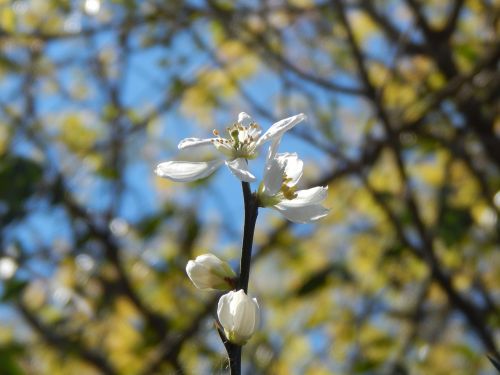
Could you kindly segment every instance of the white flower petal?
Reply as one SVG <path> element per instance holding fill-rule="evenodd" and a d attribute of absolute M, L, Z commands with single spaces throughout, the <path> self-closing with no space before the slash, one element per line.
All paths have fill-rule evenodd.
<path fill-rule="evenodd" d="M 234 327 L 233 315 L 232 315 L 230 310 L 231 302 L 233 296 L 235 292 L 231 291 L 226 294 L 220 297 L 218 302 L 217 315 L 219 320 L 221 324 L 225 330 L 232 331 Z"/>
<path fill-rule="evenodd" d="M 297 196 L 296 198 L 289 200 L 280 202 L 284 204 L 288 207 L 303 207 L 305 206 L 319 204 L 326 198 L 327 194 L 328 187 L 315 187 L 310 189 L 300 190 L 296 192 Z"/>
<path fill-rule="evenodd" d="M 325 208 L 319 204 L 314 204 L 306 206 L 301 206 L 299 207 L 287 204 L 293 201 L 283 201 L 272 207 L 277 210 L 287 219 L 293 222 L 298 223 L 309 223 L 317 220 L 327 215 L 329 210 Z"/>
<path fill-rule="evenodd" d="M 233 279 L 236 275 L 228 263 L 223 261 L 211 253 L 198 256 L 195 260 L 189 260 L 186 266 L 186 272 L 193 283 L 198 289 L 215 290 L 227 290 L 231 288 L 231 284 L 230 279 Z"/>
<path fill-rule="evenodd" d="M 246 160 L 242 158 L 238 158 L 236 159 L 231 161 L 227 161 L 225 162 L 227 166 L 228 166 L 230 170 L 236 177 L 242 181 L 247 182 L 251 182 L 255 181 L 255 177 L 248 169 L 248 165 Z"/>
<path fill-rule="evenodd" d="M 274 139 L 270 146 L 269 147 L 266 160 L 266 166 L 272 159 L 276 159 L 275 158 L 278 148 L 280 144 L 281 138 L 279 137 L 275 139 Z"/>
<path fill-rule="evenodd" d="M 194 147 L 210 145 L 215 138 L 209 138 L 205 139 L 197 138 L 186 138 L 182 140 L 181 140 L 178 145 L 178 149 L 184 149 Z"/>
<path fill-rule="evenodd" d="M 258 139 L 259 138 L 262 131 L 261 131 L 260 127 L 256 126 L 254 127 L 250 126 L 247 128 L 247 132 L 248 136 L 254 139 Z"/>
<path fill-rule="evenodd" d="M 260 322 L 260 307 L 256 298 L 252 298 L 253 304 L 254 302 L 255 313 L 254 330 L 256 330 L 259 328 Z"/>
<path fill-rule="evenodd" d="M 209 253 L 208 253 L 197 256 L 195 259 L 195 261 L 208 267 L 218 267 L 223 261 L 213 254 Z"/>
<path fill-rule="evenodd" d="M 260 319 L 260 308 L 255 298 L 252 298 L 245 294 L 243 290 L 236 291 L 231 291 L 224 295 L 219 299 L 217 313 L 220 322 L 224 329 L 226 336 L 230 341 L 239 345 L 245 344 L 251 337 L 258 327 Z"/>
<path fill-rule="evenodd" d="M 157 166 L 155 172 L 158 176 L 170 179 L 177 182 L 187 182 L 205 178 L 211 174 L 224 162 L 220 160 L 212 160 L 214 161 L 202 162 L 172 161 L 162 163 Z"/>
<path fill-rule="evenodd" d="M 303 172 L 303 162 L 296 153 L 285 153 L 281 154 L 277 155 L 278 160 L 282 158 L 286 160 L 284 173 L 285 173 L 287 178 L 292 179 L 286 184 L 290 187 L 295 186 L 298 182 L 302 176 Z"/>
<path fill-rule="evenodd" d="M 195 261 L 191 260 L 186 264 L 186 272 L 188 276 L 195 286 L 199 289 L 212 289 L 213 277 L 210 273 L 208 269 L 198 264 Z"/>
<path fill-rule="evenodd" d="M 246 295 L 244 295 L 233 301 L 236 307 L 234 314 L 234 328 L 240 336 L 245 337 L 250 337 L 256 329 L 257 309 L 254 300 Z M 244 293 L 242 290 L 240 292 Z M 238 294 L 239 292 L 235 293 Z"/>
<path fill-rule="evenodd" d="M 284 160 L 275 159 L 271 159 L 266 165 L 263 180 L 263 184 L 262 193 L 270 197 L 271 197 L 278 193 L 282 185 L 283 181 L 283 174 L 285 169 L 285 165 Z"/>
<path fill-rule="evenodd" d="M 290 187 L 295 186 L 302 176 L 303 170 L 303 163 L 296 153 L 282 153 L 280 154 L 276 154 L 273 159 L 268 158 L 264 173 L 262 192 L 268 196 L 273 196 L 280 190 L 285 176 L 290 180 L 286 182 L 286 185 Z M 271 150 L 275 144 L 280 142 L 273 142 L 270 148 L 269 154 L 274 153 Z"/>
<path fill-rule="evenodd" d="M 238 116 L 238 123 L 245 126 L 249 126 L 253 121 L 251 117 L 247 113 L 243 112 L 240 112 Z"/>
<path fill-rule="evenodd" d="M 282 136 L 284 132 L 288 131 L 292 128 L 297 124 L 307 118 L 303 113 L 281 120 L 275 123 L 257 140 L 256 145 L 258 147 L 268 140 L 278 138 Z"/>

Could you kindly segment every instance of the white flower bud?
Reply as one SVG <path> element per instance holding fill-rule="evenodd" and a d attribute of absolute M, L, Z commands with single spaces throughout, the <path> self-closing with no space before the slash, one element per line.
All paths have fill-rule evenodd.
<path fill-rule="evenodd" d="M 199 256 L 194 260 L 190 260 L 187 264 L 186 271 L 190 279 L 197 288 L 204 290 L 212 290 L 216 289 L 221 290 L 227 290 L 232 289 L 233 280 L 236 276 L 235 272 L 233 271 L 228 263 L 221 260 L 213 254 L 204 254 Z"/>
<path fill-rule="evenodd" d="M 224 330 L 226 337 L 232 342 L 239 345 L 244 345 L 257 329 L 260 321 L 260 309 L 256 299 L 247 296 L 243 290 L 236 291 L 231 291 L 224 295 L 219 299 L 217 312 L 219 320 Z"/>

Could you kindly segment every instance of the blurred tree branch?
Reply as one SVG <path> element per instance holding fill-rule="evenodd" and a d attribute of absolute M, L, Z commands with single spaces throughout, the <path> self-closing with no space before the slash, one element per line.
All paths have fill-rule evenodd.
<path fill-rule="evenodd" d="M 498 192 L 500 157 L 497 107 L 500 94 L 498 16 L 487 1 L 474 7 L 462 0 L 448 1 L 441 11 L 430 1 L 404 0 L 386 3 L 342 0 L 296 5 L 263 1 L 254 6 L 211 0 L 197 4 L 153 2 L 144 8 L 134 1 L 113 3 L 110 19 L 85 22 L 78 32 L 46 21 L 25 28 L 18 9 L 19 30 L 0 26 L 0 71 L 5 84 L 0 96 L 0 126 L 7 128 L 1 143 L 0 174 L 4 165 L 4 156 L 29 154 L 45 170 L 32 195 L 20 202 L 28 214 L 41 207 L 49 211 L 63 211 L 72 235 L 67 256 L 56 253 L 54 244 L 40 244 L 24 235 L 20 268 L 28 271 L 38 258 L 71 274 L 64 262 L 99 247 L 96 261 L 112 268 L 111 276 L 98 267 L 88 279 L 103 289 L 97 296 L 89 291 L 86 298 L 95 298 L 98 323 L 119 313 L 111 301 L 127 300 L 133 307 L 138 338 L 129 350 L 141 361 L 138 372 L 147 375 L 169 370 L 188 374 L 194 367 L 183 358 L 202 357 L 217 365 L 223 348 L 211 348 L 203 324 L 212 318 L 217 298 L 202 301 L 183 285 L 185 258 L 216 244 L 198 243 L 200 238 L 211 242 L 210 226 L 196 210 L 197 203 L 185 204 L 169 186 L 155 212 L 130 224 L 133 228 L 129 239 L 118 238 L 109 227 L 123 212 L 131 188 L 127 168 L 138 160 L 150 165 L 177 135 L 179 117 L 196 124 L 187 114 L 209 106 L 202 123 L 209 112 L 219 122 L 220 114 L 243 104 L 267 122 L 286 112 L 306 112 L 313 127 L 298 129 L 293 134 L 324 158 L 313 185 L 328 185 L 334 193 L 332 216 L 312 237 L 303 236 L 285 221 L 270 225 L 252 259 L 257 264 L 276 261 L 283 254 L 291 264 L 298 253 L 314 249 L 315 255 L 305 258 L 303 267 L 276 270 L 282 280 L 323 280 L 306 298 L 291 287 L 276 307 L 293 311 L 305 304 L 324 306 L 323 290 L 329 290 L 338 244 L 345 241 L 351 254 L 359 250 L 352 238 L 325 245 L 327 233 L 345 235 L 352 209 L 337 210 L 348 191 L 366 193 L 377 209 L 364 208 L 357 218 L 387 229 L 380 237 L 381 247 L 400 246 L 404 250 L 393 255 L 398 263 L 409 260 L 425 268 L 424 278 L 407 282 L 418 290 L 407 309 L 397 309 L 387 301 L 380 314 L 399 319 L 408 332 L 391 340 L 397 343 L 384 362 L 366 370 L 397 374 L 403 364 L 410 372 L 416 344 L 441 345 L 458 355 L 444 336 L 457 310 L 468 328 L 464 335 L 473 332 L 492 356 L 499 356 L 495 333 L 499 304 L 491 270 L 500 235 Z M 42 314 L 19 298 L 13 306 L 37 335 L 56 351 L 69 352 L 107 375 L 123 372 L 110 347 L 91 348 L 60 327 L 43 322 Z M 270 374 L 292 362 L 293 340 L 314 326 L 327 326 L 328 340 L 343 343 L 332 332 L 337 323 L 333 311 L 298 327 L 280 327 L 287 341 L 279 345 L 264 331 L 251 354 L 252 368 Z M 356 336 L 349 347 L 357 355 L 347 358 L 342 369 L 356 371 L 356 361 L 369 360 L 363 335 L 371 330 L 381 296 L 361 289 L 362 280 L 355 275 L 357 264 L 348 257 L 341 262 L 353 279 L 335 281 L 335 294 L 366 301 L 365 310 L 352 312 L 358 319 Z M 149 248 L 161 249 L 161 265 L 148 267 L 147 276 L 135 277 L 136 268 L 123 252 L 129 247 Z M 450 211 L 464 213 L 467 224 L 451 228 L 467 239 L 447 246 L 443 237 Z M 76 176 L 82 170 L 107 188 L 112 198 L 82 193 L 86 188 Z M 442 180 L 424 186 L 414 170 L 424 160 L 443 175 Z M 20 213 L 1 231 L 0 239 L 4 249 L 26 220 Z M 388 290 L 404 296 L 394 271 L 378 260 Z M 253 71 L 241 75 L 234 68 L 247 53 L 255 59 Z M 69 122 L 69 132 L 61 136 L 61 117 L 78 114 L 84 130 Z M 70 16 L 61 4 L 52 3 L 42 18 L 56 14 L 61 20 Z M 433 318 L 444 322 L 430 339 L 420 332 Z M 84 83 L 75 90 L 69 86 L 71 70 L 79 68 Z M 0 218 L 19 194 L 0 196 Z M 159 51 L 167 52 L 158 59 L 159 77 L 152 74 L 149 58 Z M 373 180 L 386 169 L 396 173 L 383 186 Z M 345 133 L 355 133 L 357 125 L 367 123 L 356 142 L 350 142 Z M 86 145 L 84 129 L 100 128 L 95 138 Z M 325 368 L 339 363 L 324 348 Z M 317 361 L 313 354 L 303 367 L 314 372 Z M 304 244 L 304 249 L 291 249 L 283 238 Z M 436 284 L 446 297 L 438 303 L 433 295 Z M 466 183 L 474 186 L 462 194 L 462 202 L 455 194 Z M 269 362 L 261 361 L 262 347 L 271 351 Z M 214 189 L 209 179 L 193 188 Z M 490 229 L 481 223 L 482 217 L 496 220 Z M 70 42 L 76 44 L 74 53 L 63 55 Z M 67 145 L 81 141 L 85 144 L 75 151 Z M 92 94 L 78 99 L 82 87 Z M 460 260 L 450 265 L 448 252 Z M 203 80 L 200 72 L 216 73 Z M 351 308 L 337 303 L 338 312 Z M 437 154 L 446 156 L 441 168 Z M 385 257 L 374 250 L 371 258 Z M 41 234 L 47 228 L 33 224 Z M 136 265 L 147 264 L 139 255 Z M 424 199 L 430 189 L 435 196 Z M 475 16 L 481 21 L 467 24 Z M 81 326 L 93 330 L 90 322 Z M 410 91 L 410 99 L 401 99 Z M 343 118 L 343 110 L 352 114 Z"/>

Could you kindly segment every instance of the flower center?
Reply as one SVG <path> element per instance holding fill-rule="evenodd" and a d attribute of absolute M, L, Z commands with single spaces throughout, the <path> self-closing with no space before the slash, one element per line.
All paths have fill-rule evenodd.
<path fill-rule="evenodd" d="M 221 137 L 218 131 L 214 129 L 213 133 L 217 138 L 212 141 L 214 145 L 220 152 L 233 159 L 239 158 L 252 159 L 257 158 L 256 142 L 258 139 L 261 132 L 259 125 L 255 123 L 252 123 L 248 126 L 246 126 L 236 123 L 226 129 L 228 136 L 225 138 Z"/>
<path fill-rule="evenodd" d="M 280 191 L 283 195 L 283 197 L 287 200 L 291 200 L 297 198 L 296 187 L 294 186 L 289 186 L 288 184 L 292 179 L 288 177 L 284 173 L 282 185 L 280 189 Z"/>
<path fill-rule="evenodd" d="M 259 207 L 265 207 L 274 206 L 284 200 L 292 200 L 297 198 L 296 187 L 287 185 L 293 180 L 284 174 L 283 175 L 282 184 L 279 191 L 275 195 L 271 196 L 263 192 L 264 185 L 263 181 L 259 186 L 258 193 Z"/>

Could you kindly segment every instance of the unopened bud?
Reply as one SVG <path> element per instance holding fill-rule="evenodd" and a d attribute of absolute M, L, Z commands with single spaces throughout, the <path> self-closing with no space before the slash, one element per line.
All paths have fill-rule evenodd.
<path fill-rule="evenodd" d="M 186 271 L 193 284 L 198 288 L 204 290 L 228 290 L 232 289 L 236 275 L 228 263 L 221 260 L 213 254 L 204 254 L 199 256 L 194 260 L 190 260 L 187 264 Z"/>
<path fill-rule="evenodd" d="M 217 312 L 219 320 L 224 330 L 226 337 L 232 342 L 238 345 L 243 345 L 247 342 L 257 329 L 260 321 L 260 309 L 256 299 L 248 296 L 243 290 L 236 291 L 231 291 L 224 295 L 219 299 Z"/>

